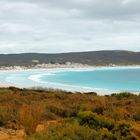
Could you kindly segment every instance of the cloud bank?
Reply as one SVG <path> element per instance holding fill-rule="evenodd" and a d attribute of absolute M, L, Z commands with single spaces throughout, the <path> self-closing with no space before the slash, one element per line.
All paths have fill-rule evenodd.
<path fill-rule="evenodd" d="M 63 52 L 80 51 L 107 50 L 127 50 L 140 51 L 140 0 L 119 0 L 115 1 L 111 0 L 50 0 L 26 0 L 22 1 L 16 0 L 1 0 L 0 3 L 0 53 L 13 53 L 32 52 L 55 53 Z"/>

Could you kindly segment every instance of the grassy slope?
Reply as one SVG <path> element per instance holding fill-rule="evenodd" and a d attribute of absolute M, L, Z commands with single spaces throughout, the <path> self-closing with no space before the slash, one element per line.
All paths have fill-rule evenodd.
<path fill-rule="evenodd" d="M 111 96 L 98 96 L 94 93 L 82 94 L 78 93 L 74 94 L 61 91 L 54 91 L 32 90 L 12 88 L 0 88 L 0 126 L 3 127 L 13 129 L 15 130 L 24 128 L 27 135 L 25 139 L 30 140 L 89 140 L 123 140 L 140 139 L 140 96 L 135 95 L 128 93 L 114 94 Z M 38 124 L 43 124 L 45 127 L 45 131 L 38 133 L 36 132 L 36 128 Z"/>

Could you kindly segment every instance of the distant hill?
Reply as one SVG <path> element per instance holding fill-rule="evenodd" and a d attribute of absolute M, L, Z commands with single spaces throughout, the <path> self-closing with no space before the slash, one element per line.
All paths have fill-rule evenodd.
<path fill-rule="evenodd" d="M 15 65 L 24 66 L 29 66 L 33 64 L 33 62 L 46 63 L 63 63 L 70 62 L 86 64 L 91 65 L 108 65 L 112 64 L 121 65 L 140 65 L 140 52 L 122 51 L 115 50 L 113 51 L 102 51 L 84 52 L 67 53 L 53 54 L 49 54 L 31 53 L 13 54 L 0 54 L 0 66 L 11 66 Z"/>

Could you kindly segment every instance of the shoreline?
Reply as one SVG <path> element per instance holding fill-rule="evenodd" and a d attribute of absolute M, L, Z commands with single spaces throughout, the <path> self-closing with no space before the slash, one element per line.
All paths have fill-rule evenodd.
<path fill-rule="evenodd" d="M 2 82 L 4 83 L 0 83 L 0 87 L 2 88 L 3 87 L 8 87 L 12 86 L 20 88 L 39 88 L 48 89 L 61 90 L 73 92 L 80 92 L 84 93 L 89 92 L 95 92 L 99 95 L 109 95 L 113 93 L 127 92 L 131 92 L 135 94 L 137 94 L 140 92 L 125 91 L 121 91 L 106 89 L 101 89 L 85 87 L 75 86 L 64 84 L 58 83 L 48 83 L 48 87 L 47 85 L 46 87 L 37 85 L 29 87 L 24 86 L 24 83 L 23 86 L 20 86 L 15 84 L 9 83 L 6 81 Z M 122 68 L 120 69 L 131 68 L 140 68 L 140 65 L 130 66 L 130 65 L 128 66 L 117 66 L 113 67 L 109 66 L 100 66 L 94 67 L 96 66 L 84 67 L 78 67 L 72 68 L 74 67 L 70 68 L 70 67 L 61 68 L 55 67 L 57 68 L 36 68 L 22 69 L 18 69 L 4 70 L 0 70 L 1 75 L 3 73 L 12 72 L 10 73 L 23 72 L 27 72 L 25 71 L 33 72 L 31 71 L 37 72 L 38 70 L 47 71 L 49 73 L 53 73 L 67 71 L 84 71 L 88 70 L 105 69 L 118 69 Z M 35 79 L 29 79 L 33 81 Z"/>
<path fill-rule="evenodd" d="M 107 66 L 99 66 L 83 65 L 68 65 L 70 66 L 66 65 L 61 65 L 63 66 L 59 65 L 54 65 L 52 66 L 40 67 L 36 66 L 30 67 L 17 66 L 9 67 L 0 67 L 0 72 L 3 71 L 26 71 L 31 70 L 46 69 L 53 69 L 51 70 L 56 69 L 97 69 L 102 68 L 100 69 L 109 68 L 140 68 L 140 65 L 123 65 Z"/>

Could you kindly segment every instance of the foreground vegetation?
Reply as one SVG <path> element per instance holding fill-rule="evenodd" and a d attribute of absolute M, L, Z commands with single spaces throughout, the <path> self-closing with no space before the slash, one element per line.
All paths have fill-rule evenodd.
<path fill-rule="evenodd" d="M 26 135 L 25 135 L 23 139 L 28 140 L 140 140 L 140 95 L 135 95 L 128 93 L 113 94 L 109 96 L 99 96 L 95 93 L 87 93 L 85 94 L 60 91 L 47 90 L 49 91 L 41 90 L 37 90 L 19 89 L 12 87 L 8 88 L 0 88 L 0 127 L 8 129 L 19 130 L 24 129 Z M 38 130 L 38 126 L 40 126 L 40 130 Z"/>

